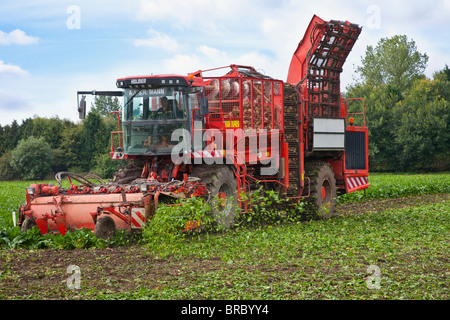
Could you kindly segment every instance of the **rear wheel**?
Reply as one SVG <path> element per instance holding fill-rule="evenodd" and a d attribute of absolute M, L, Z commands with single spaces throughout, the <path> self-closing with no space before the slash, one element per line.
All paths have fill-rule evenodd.
<path fill-rule="evenodd" d="M 94 235 L 98 238 L 104 239 L 108 240 L 114 237 L 116 228 L 114 220 L 110 217 L 106 216 L 103 216 L 97 220 L 96 225 L 95 223 Z"/>
<path fill-rule="evenodd" d="M 307 163 L 305 166 L 305 173 L 309 178 L 311 183 L 310 192 L 310 196 L 307 200 L 308 204 L 307 203 L 308 214 L 312 215 L 313 218 L 319 218 L 325 220 L 333 216 L 335 213 L 337 201 L 336 184 L 334 173 L 330 165 L 323 161 L 316 161 L 311 163 Z"/>
<path fill-rule="evenodd" d="M 231 228 L 234 224 L 235 217 L 237 212 L 237 182 L 232 169 L 227 166 L 215 165 L 204 165 L 202 166 L 194 167 L 191 175 L 200 178 L 202 183 L 205 183 L 210 193 L 210 198 L 212 202 L 213 209 L 212 213 L 218 225 L 225 228 Z"/>

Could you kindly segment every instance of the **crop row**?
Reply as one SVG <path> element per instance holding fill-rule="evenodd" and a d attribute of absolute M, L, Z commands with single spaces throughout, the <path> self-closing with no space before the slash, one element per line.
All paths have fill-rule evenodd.
<path fill-rule="evenodd" d="M 65 237 L 59 236 L 43 236 L 36 230 L 25 233 L 21 233 L 18 227 L 12 227 L 12 212 L 17 212 L 18 206 L 23 203 L 25 196 L 25 188 L 33 182 L 25 181 L 17 182 L 0 182 L 0 247 L 15 248 L 61 248 L 70 249 L 80 247 L 101 247 L 128 244 L 137 239 L 130 239 L 123 234 L 119 234 L 117 238 L 109 242 L 98 239 L 89 232 L 70 232 Z M 429 194 L 450 193 L 450 174 L 395 175 L 391 174 L 375 174 L 370 176 L 370 189 L 340 196 L 339 202 L 349 202 L 402 197 Z M 171 215 L 164 215 L 163 221 L 158 221 L 155 227 L 146 234 L 158 232 L 161 236 L 160 228 L 170 222 Z M 203 210 L 201 205 L 191 202 L 192 208 L 192 214 L 196 215 Z M 266 216 L 273 213 L 265 211 Z M 256 217 L 250 215 L 248 219 Z M 182 207 L 187 210 L 189 206 Z M 166 237 L 171 234 L 166 232 Z M 264 199 L 266 203 L 268 199 Z M 270 199 L 276 201 L 277 199 Z"/>
<path fill-rule="evenodd" d="M 374 174 L 370 175 L 369 180 L 370 187 L 368 189 L 340 196 L 338 199 L 339 202 L 343 202 L 380 199 L 389 199 L 429 194 L 450 193 L 450 173 L 441 173 L 439 174 Z"/>

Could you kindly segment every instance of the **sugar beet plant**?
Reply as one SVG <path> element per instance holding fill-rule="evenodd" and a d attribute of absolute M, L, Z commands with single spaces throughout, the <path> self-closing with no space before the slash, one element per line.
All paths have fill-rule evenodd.
<path fill-rule="evenodd" d="M 230 209 L 231 213 L 236 215 L 233 225 L 226 227 L 220 224 L 220 209 L 213 205 L 221 202 L 219 201 L 206 201 L 201 198 L 189 198 L 175 205 L 162 205 L 156 212 L 153 218 L 149 221 L 144 229 L 142 241 L 148 244 L 150 248 L 161 255 L 172 254 L 182 247 L 183 242 L 192 240 L 196 237 L 207 237 L 212 234 L 223 233 L 241 229 L 271 224 L 278 224 L 284 222 L 298 221 L 302 219 L 303 203 L 293 204 L 287 199 L 281 198 L 276 191 L 259 189 L 248 198 L 250 210 L 244 214 L 239 214 L 239 209 L 236 207 Z M 245 196 L 241 194 L 241 199 L 244 200 Z"/>
<path fill-rule="evenodd" d="M 153 217 L 147 223 L 144 229 L 143 234 L 144 240 L 150 243 L 165 241 L 165 240 L 170 241 L 184 239 L 186 235 L 204 230 L 213 230 L 213 219 L 209 214 L 211 207 L 208 203 L 203 201 L 203 199 L 194 197 L 186 200 L 180 201 L 174 204 L 160 206 Z"/>
<path fill-rule="evenodd" d="M 79 249 L 100 248 L 129 245 L 138 241 L 138 238 L 134 235 L 130 234 L 126 231 L 122 231 L 116 232 L 116 236 L 109 240 L 100 239 L 95 236 L 90 229 L 86 229 L 84 228 L 72 231 L 68 231 L 64 236 L 59 234 L 41 234 L 37 226 L 34 227 L 24 232 L 21 231 L 19 227 L 8 227 L 0 228 L 0 248 L 13 249 L 62 249 L 69 250 L 79 248 Z"/>

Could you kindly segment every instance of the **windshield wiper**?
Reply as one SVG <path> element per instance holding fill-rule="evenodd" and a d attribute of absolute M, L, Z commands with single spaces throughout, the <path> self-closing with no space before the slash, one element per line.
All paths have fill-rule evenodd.
<path fill-rule="evenodd" d="M 125 109 L 125 108 L 133 99 L 141 90 L 142 92 L 142 89 L 139 89 L 136 93 L 132 95 L 124 106 L 123 109 Z"/>

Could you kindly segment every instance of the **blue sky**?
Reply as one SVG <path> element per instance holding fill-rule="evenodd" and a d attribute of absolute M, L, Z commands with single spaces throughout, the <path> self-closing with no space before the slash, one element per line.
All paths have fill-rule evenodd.
<path fill-rule="evenodd" d="M 359 64 L 367 45 L 375 45 L 380 38 L 402 33 L 414 40 L 420 52 L 426 52 L 429 57 L 426 75 L 430 77 L 450 62 L 450 0 L 406 1 L 393 1 L 277 0 L 122 0 L 98 1 L 72 0 L 67 1 L 17 0 L 1 2 L 0 10 L 0 125 L 10 124 L 15 118 L 20 124 L 23 119 L 34 116 L 66 118 L 77 122 L 76 90 L 115 90 L 115 79 L 126 76 L 166 73 L 186 74 L 193 71 L 235 64 L 250 65 L 272 77 L 285 80 L 292 55 L 314 13 L 325 20 L 346 20 L 363 26 L 363 31 L 347 61 L 342 76 L 342 89 L 353 82 L 354 68 Z"/>

